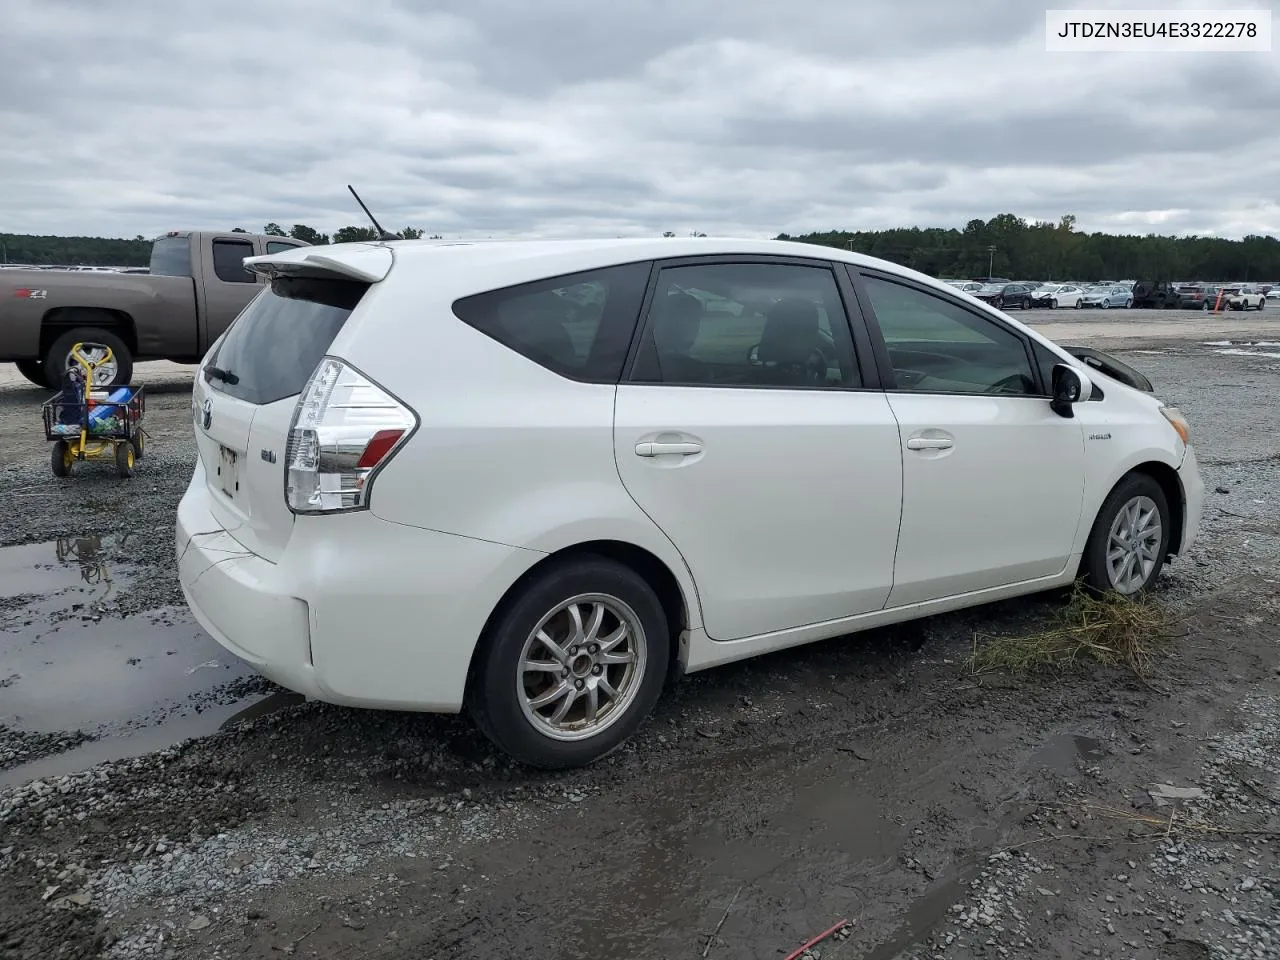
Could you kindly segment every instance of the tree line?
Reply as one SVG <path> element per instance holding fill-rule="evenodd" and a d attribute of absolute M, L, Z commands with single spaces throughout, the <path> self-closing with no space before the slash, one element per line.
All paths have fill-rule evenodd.
<path fill-rule="evenodd" d="M 138 235 L 132 239 L 47 236 L 0 233 L 0 262 L 38 265 L 145 266 L 149 265 L 152 239 Z M 288 230 L 271 221 L 259 232 L 270 235 L 295 238 L 314 245 L 375 240 L 378 236 L 372 227 L 346 226 L 329 235 L 302 224 L 295 224 Z M 402 239 L 416 239 L 427 236 L 422 229 L 406 226 L 396 235 Z M 237 225 L 230 232 L 235 233 L 251 232 Z M 440 235 L 433 235 L 430 239 L 441 239 Z"/>
<path fill-rule="evenodd" d="M 994 275 L 1017 279 L 1111 279 L 1267 281 L 1280 279 L 1280 238 L 1252 235 L 1237 240 L 1198 236 L 1122 235 L 1077 232 L 1075 216 L 1065 215 L 1058 222 L 1027 221 L 1013 214 L 1001 214 L 987 221 L 972 219 L 963 229 L 914 227 L 867 231 L 834 230 L 797 235 L 779 234 L 777 239 L 799 241 L 847 249 L 882 258 L 935 276 L 964 278 Z M 140 235 L 132 239 L 38 236 L 0 233 L 0 258 L 5 262 L 41 264 L 143 266 L 149 262 L 150 240 Z M 376 240 L 372 227 L 345 226 L 328 235 L 301 223 L 287 229 L 271 221 L 260 232 L 296 238 L 312 244 Z M 410 240 L 426 236 L 420 228 L 404 227 L 396 236 Z M 232 232 L 248 232 L 242 226 Z"/>
<path fill-rule="evenodd" d="M 835 230 L 794 236 L 780 234 L 776 239 L 801 241 L 851 250 L 884 259 L 939 277 L 966 278 L 991 276 L 1030 280 L 1072 279 L 1077 280 L 1270 281 L 1280 279 L 1280 240 L 1272 236 L 1250 235 L 1238 240 L 1198 236 L 1122 235 L 1077 232 L 1075 216 L 1065 215 L 1057 222 L 1027 221 L 1012 214 L 1001 214 L 987 221 L 972 219 L 962 230 L 941 228 L 904 228 L 870 231 Z"/>

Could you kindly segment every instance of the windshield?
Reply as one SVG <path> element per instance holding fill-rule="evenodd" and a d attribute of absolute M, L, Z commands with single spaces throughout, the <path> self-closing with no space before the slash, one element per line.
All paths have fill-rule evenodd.
<path fill-rule="evenodd" d="M 188 237 L 160 237 L 153 242 L 149 271 L 151 275 L 181 277 L 191 277 L 190 241 Z"/>
<path fill-rule="evenodd" d="M 1005 284 L 985 284 L 980 289 L 981 292 L 998 292 L 1004 289 Z"/>

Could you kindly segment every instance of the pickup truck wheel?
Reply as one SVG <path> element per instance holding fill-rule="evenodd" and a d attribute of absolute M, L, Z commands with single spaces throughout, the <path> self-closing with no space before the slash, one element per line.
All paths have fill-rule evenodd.
<path fill-rule="evenodd" d="M 15 364 L 20 374 L 30 382 L 38 386 L 43 387 L 47 386 L 41 363 L 39 361 L 25 360 L 20 361 L 16 361 Z"/>
<path fill-rule="evenodd" d="M 78 327 L 68 331 L 56 339 L 50 348 L 43 364 L 46 384 L 52 389 L 60 389 L 67 368 L 77 362 L 71 357 L 71 349 L 76 343 L 95 344 L 109 347 L 113 354 L 112 363 L 99 368 L 95 373 L 95 388 L 106 389 L 128 385 L 132 377 L 133 360 L 130 350 L 117 335 L 107 330 L 91 327 Z M 88 356 L 92 359 L 94 354 L 89 351 Z"/>

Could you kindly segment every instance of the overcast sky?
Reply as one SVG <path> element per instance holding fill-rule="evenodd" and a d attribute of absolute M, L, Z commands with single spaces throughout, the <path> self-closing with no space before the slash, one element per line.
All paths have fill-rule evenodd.
<path fill-rule="evenodd" d="M 1022 0 L 281 0 L 243 5 L 177 0 L 0 0 L 0 232 L 149 236 L 168 229 L 306 223 L 325 231 L 362 221 L 344 186 L 353 183 L 389 230 L 412 224 L 449 237 L 686 234 L 765 236 L 838 228 L 955 225 L 1009 211 L 1033 220 L 1075 213 L 1081 229 L 1142 233 L 1280 234 L 1280 46 L 1271 53 L 1183 54 L 1069 54 L 1045 52 L 1045 5 Z M 1198 0 L 1187 8 L 1263 6 L 1259 2 Z M 1145 5 L 1091 0 L 1089 7 Z"/>

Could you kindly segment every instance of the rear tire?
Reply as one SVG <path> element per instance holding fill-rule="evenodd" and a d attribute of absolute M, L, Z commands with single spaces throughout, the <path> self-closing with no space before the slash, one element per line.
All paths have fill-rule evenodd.
<path fill-rule="evenodd" d="M 1105 500 L 1095 520 L 1083 554 L 1080 575 L 1084 583 L 1096 592 L 1136 596 L 1146 591 L 1157 578 L 1167 559 L 1170 533 L 1172 526 L 1169 506 L 1161 486 L 1147 474 L 1131 473 L 1120 481 Z"/>
<path fill-rule="evenodd" d="M 19 373 L 26 379 L 34 385 L 44 388 L 48 386 L 42 369 L 42 365 L 40 361 L 28 360 L 15 361 L 15 365 Z"/>
<path fill-rule="evenodd" d="M 1022 310 L 1029 310 L 1031 307 L 1031 301 L 1029 297 L 1024 297 L 1021 303 Z"/>
<path fill-rule="evenodd" d="M 136 460 L 141 460 L 144 456 L 145 444 L 144 439 L 144 435 L 140 429 L 135 434 L 131 441 L 133 446 Z"/>
<path fill-rule="evenodd" d="M 53 475 L 62 479 L 70 476 L 74 460 L 68 443 L 64 440 L 57 440 L 53 446 L 51 457 L 51 467 Z"/>
<path fill-rule="evenodd" d="M 1075 309 L 1083 309 L 1083 299 L 1081 298 L 1076 301 L 1075 305 Z"/>
<path fill-rule="evenodd" d="M 110 347 L 117 365 L 116 375 L 108 382 L 94 384 L 98 389 L 110 389 L 128 385 L 132 377 L 133 361 L 131 352 L 119 336 L 108 330 L 96 327 L 76 327 L 59 336 L 51 346 L 42 365 L 46 385 L 51 389 L 60 389 L 68 364 L 73 362 L 70 356 L 71 349 L 77 342 L 96 343 Z"/>
<path fill-rule="evenodd" d="M 584 556 L 550 566 L 501 605 L 480 643 L 468 689 L 467 706 L 478 727 L 501 750 L 522 764 L 552 770 L 586 766 L 616 749 L 638 729 L 655 706 L 667 676 L 671 648 L 669 624 L 661 603 L 653 588 L 633 569 L 599 556 Z M 575 606 L 585 627 L 577 632 L 579 643 L 572 643 L 574 621 L 567 605 Z M 596 631 L 589 629 L 596 603 L 606 608 Z M 553 716 L 571 693 L 574 698 L 561 720 Z M 536 638 L 545 633 L 557 644 L 559 654 Z M 627 632 L 614 648 L 606 645 L 623 626 Z M 599 711 L 594 721 L 587 719 L 592 701 Z M 629 662 L 596 659 L 631 656 Z M 542 669 L 528 670 L 527 665 L 536 662 Z"/>

